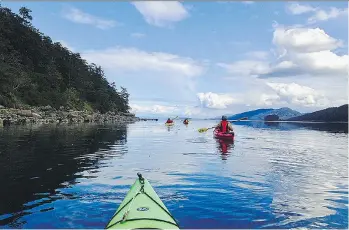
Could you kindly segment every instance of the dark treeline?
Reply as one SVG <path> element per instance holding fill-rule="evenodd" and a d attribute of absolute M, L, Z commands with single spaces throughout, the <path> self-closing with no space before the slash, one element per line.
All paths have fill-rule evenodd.
<path fill-rule="evenodd" d="M 288 121 L 309 121 L 330 122 L 348 122 L 348 104 L 346 104 L 339 107 L 333 107 L 317 111 L 288 119 Z"/>
<path fill-rule="evenodd" d="M 64 47 L 58 42 L 53 42 L 50 37 L 43 34 L 31 24 L 32 19 L 31 10 L 23 7 L 19 10 L 19 14 L 13 13 L 11 10 L 0 5 L 0 105 L 8 107 L 14 107 L 37 106 L 50 105 L 57 109 L 61 106 L 67 107 L 73 109 L 105 112 L 112 111 L 128 112 L 129 108 L 128 103 L 128 94 L 126 89 L 122 87 L 118 92 L 114 83 L 109 83 L 106 79 L 103 71 L 101 67 L 94 64 L 88 64 L 86 60 L 82 59 L 79 53 L 74 53 Z"/>

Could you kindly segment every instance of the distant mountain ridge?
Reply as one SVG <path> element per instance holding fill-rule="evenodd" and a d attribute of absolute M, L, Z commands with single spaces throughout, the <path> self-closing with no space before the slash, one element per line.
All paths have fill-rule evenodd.
<path fill-rule="evenodd" d="M 256 116 L 256 115 L 268 112 L 275 110 L 271 108 L 267 109 L 261 109 L 253 110 L 237 114 L 233 115 L 227 115 L 227 118 L 230 120 L 235 120 L 240 119 L 246 117 L 249 119 L 250 119 L 250 117 Z M 220 120 L 220 117 L 219 118 Z"/>
<path fill-rule="evenodd" d="M 337 107 L 332 107 L 310 113 L 303 114 L 295 110 L 285 107 L 277 109 L 267 108 L 269 109 L 261 109 L 253 110 L 237 114 L 231 115 L 227 115 L 228 120 L 236 120 L 246 118 L 249 120 L 264 120 L 265 117 L 271 115 L 277 115 L 280 120 L 287 121 L 306 121 L 329 122 L 348 122 L 348 104 Z M 217 117 L 216 119 L 221 119 L 221 117 Z"/>
<path fill-rule="evenodd" d="M 261 109 L 253 110 L 233 115 L 229 115 L 227 116 L 229 120 L 235 120 L 243 118 L 248 118 L 248 120 L 264 120 L 264 117 L 270 115 L 275 115 L 279 116 L 280 119 L 283 120 L 302 115 L 303 114 L 299 112 L 286 107 L 282 107 L 284 108 L 274 109 L 271 108 L 267 109 Z"/>
<path fill-rule="evenodd" d="M 265 117 L 269 115 L 276 115 L 278 116 L 280 120 L 285 120 L 290 118 L 295 117 L 302 115 L 303 114 L 295 110 L 293 110 L 287 107 L 282 107 L 284 108 L 275 109 L 263 113 L 257 114 L 249 118 L 249 120 L 264 120 Z"/>
<path fill-rule="evenodd" d="M 308 121 L 329 122 L 348 122 L 348 104 L 347 104 L 337 107 L 332 107 L 306 114 L 300 116 L 294 117 L 287 119 L 289 121 Z"/>

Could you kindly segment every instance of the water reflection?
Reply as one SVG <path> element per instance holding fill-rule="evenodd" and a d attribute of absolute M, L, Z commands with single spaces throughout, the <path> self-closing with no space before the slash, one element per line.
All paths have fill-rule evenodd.
<path fill-rule="evenodd" d="M 73 199 L 73 197 L 66 197 L 65 194 L 60 194 L 55 191 L 59 188 L 72 186 L 77 183 L 76 179 L 83 178 L 90 178 L 88 174 L 98 171 L 103 166 L 98 164 L 100 159 L 111 157 L 115 154 L 121 155 L 125 154 L 127 150 L 112 152 L 106 152 L 113 149 L 110 147 L 119 144 L 125 144 L 127 140 L 127 130 L 126 126 L 116 126 L 105 129 L 99 126 L 88 125 L 71 126 L 55 126 L 21 127 L 15 126 L 4 129 L 0 129 L 0 182 L 3 187 L 0 190 L 0 215 L 10 213 L 15 213 L 14 215 L 0 218 L 0 225 L 11 223 L 10 227 L 20 227 L 21 223 L 15 221 L 25 214 L 29 213 L 24 210 L 30 210 L 37 206 L 52 202 L 58 199 Z M 82 172 L 88 172 L 84 176 Z M 39 199 L 45 197 L 45 199 Z"/>
<path fill-rule="evenodd" d="M 264 122 L 265 125 L 271 127 L 279 127 L 280 126 L 280 122 Z"/>
<path fill-rule="evenodd" d="M 282 228 L 294 228 L 301 227 L 305 224 L 314 228 L 325 227 L 332 224 L 318 220 L 325 217 L 335 216 L 343 211 L 343 207 L 339 208 L 343 202 L 347 203 L 347 186 L 344 181 L 348 179 L 347 163 L 340 163 L 336 161 L 342 158 L 347 160 L 347 156 L 343 154 L 342 144 L 338 142 L 336 147 L 323 144 L 316 143 L 321 148 L 317 148 L 316 161 L 314 161 L 314 154 L 312 151 L 312 142 L 318 142 L 318 137 L 314 138 L 308 134 L 307 140 L 309 147 L 301 150 L 296 148 L 290 149 L 288 146 L 278 147 L 278 154 L 269 157 L 270 168 L 271 170 L 267 177 L 272 186 L 273 196 L 273 201 L 271 205 L 275 216 L 282 219 L 277 225 Z M 336 141 L 331 142 L 335 145 Z"/>
<path fill-rule="evenodd" d="M 291 130 L 297 130 L 301 128 L 313 130 L 324 131 L 332 133 L 348 133 L 348 123 L 316 123 L 306 122 L 308 123 L 302 122 L 268 122 L 246 121 L 238 121 L 240 122 L 235 122 L 234 125 L 238 125 L 251 127 L 256 128 L 262 128 L 280 130 L 286 131 Z"/>
<path fill-rule="evenodd" d="M 231 153 L 231 151 L 234 147 L 234 141 L 232 141 L 216 139 L 216 141 L 218 149 L 222 155 L 223 158 L 223 155 L 226 160 L 226 156 L 230 153 Z"/>
<path fill-rule="evenodd" d="M 215 139 L 211 132 L 199 133 L 198 128 L 214 126 L 213 121 L 195 122 L 186 127 L 179 123 L 170 133 L 164 126 L 163 122 L 141 122 L 124 126 L 73 126 L 57 128 L 0 129 L 0 162 L 1 184 L 9 190 L 0 190 L 0 224 L 6 228 L 103 228 L 123 199 L 136 177 L 136 172 L 141 172 L 151 183 L 157 193 L 183 229 L 216 228 L 289 228 L 297 227 L 316 228 L 335 228 L 348 229 L 348 217 L 348 155 L 347 134 L 315 131 L 300 127 L 284 131 L 280 127 L 268 127 L 262 122 L 258 124 L 265 127 L 258 128 L 242 125 L 235 125 L 236 139 L 234 143 L 224 142 Z"/>

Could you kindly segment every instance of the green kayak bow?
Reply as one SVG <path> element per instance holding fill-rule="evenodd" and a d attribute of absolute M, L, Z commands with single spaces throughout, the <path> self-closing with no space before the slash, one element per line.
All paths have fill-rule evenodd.
<path fill-rule="evenodd" d="M 139 172 L 138 175 L 138 179 L 134 183 L 124 199 L 106 227 L 106 229 L 180 229 L 176 221 L 165 206 L 156 193 L 150 184 L 147 179 L 143 178 Z"/>

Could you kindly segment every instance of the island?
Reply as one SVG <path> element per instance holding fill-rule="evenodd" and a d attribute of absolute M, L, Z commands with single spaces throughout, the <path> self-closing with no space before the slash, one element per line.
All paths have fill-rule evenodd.
<path fill-rule="evenodd" d="M 79 53 L 73 52 L 58 42 L 54 42 L 51 38 L 41 32 L 31 24 L 32 18 L 30 9 L 24 7 L 20 8 L 18 15 L 8 8 L 0 6 L 0 19 L 2 25 L 7 25 L 2 28 L 0 36 L 0 125 L 36 123 L 89 122 L 132 122 L 140 120 L 135 115 L 129 112 L 129 95 L 125 87 L 118 89 L 115 82 L 108 82 L 102 67 L 93 63 L 89 63 L 81 57 Z"/>

